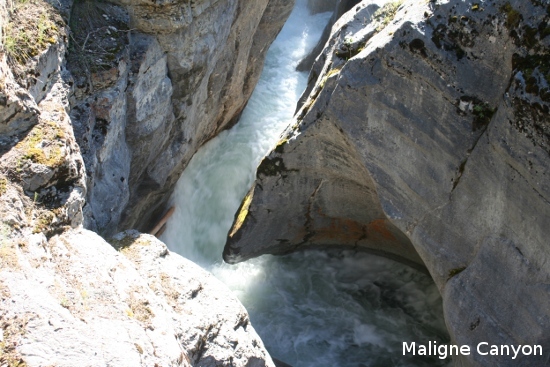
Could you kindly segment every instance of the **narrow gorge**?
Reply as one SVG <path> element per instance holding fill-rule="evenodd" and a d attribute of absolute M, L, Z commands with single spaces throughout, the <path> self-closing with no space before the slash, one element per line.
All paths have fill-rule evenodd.
<path fill-rule="evenodd" d="M 291 121 L 295 105 L 307 82 L 307 73 L 294 71 L 299 61 L 312 49 L 331 13 L 310 15 L 305 1 L 297 0 L 294 10 L 278 37 L 269 50 L 262 76 L 238 124 L 209 142 L 194 156 L 177 185 L 173 203 L 175 210 L 161 239 L 174 251 L 200 264 L 229 286 L 237 295 L 250 314 L 251 321 L 272 356 L 293 366 L 309 366 L 313 367 L 390 365 L 443 366 L 449 361 L 436 358 L 394 357 L 401 351 L 401 340 L 449 342 L 442 318 L 441 299 L 431 279 L 427 275 L 391 261 L 355 252 L 311 252 L 282 257 L 267 256 L 237 265 L 226 265 L 221 258 L 226 237 L 239 203 L 253 180 L 255 168 L 271 146 L 276 145 L 281 134 Z"/>
<path fill-rule="evenodd" d="M 503 0 L 468 2 L 457 0 L 257 0 L 0 0 L 0 325 L 0 366 L 230 366 L 234 367 L 499 366 L 550 366 L 550 274 L 547 232 L 550 227 L 549 130 L 550 53 L 550 3 L 545 0 Z M 420 345 L 469 346 L 473 352 L 448 356 L 405 353 L 404 342 Z M 540 353 L 487 353 L 475 348 L 480 345 L 540 347 Z M 160 231 L 158 221 L 167 213 L 174 213 Z"/>

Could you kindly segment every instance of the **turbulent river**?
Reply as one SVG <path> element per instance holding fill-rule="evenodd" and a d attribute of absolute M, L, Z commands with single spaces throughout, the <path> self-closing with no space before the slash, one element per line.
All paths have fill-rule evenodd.
<path fill-rule="evenodd" d="M 449 363 L 435 358 L 402 356 L 402 341 L 426 344 L 429 340 L 441 343 L 449 340 L 442 318 L 441 299 L 431 277 L 393 261 L 367 254 L 350 252 L 307 252 L 278 257 L 268 255 L 236 265 L 226 265 L 221 257 L 227 234 L 240 203 L 253 181 L 256 167 L 262 158 L 278 140 L 281 133 L 290 122 L 299 96 L 306 86 L 307 74 L 295 72 L 295 65 L 316 43 L 331 14 L 310 15 L 303 0 L 298 1 L 285 26 L 269 50 L 261 78 L 238 124 L 209 142 L 194 156 L 178 183 L 172 200 L 176 209 L 162 238 L 172 250 L 192 260 L 211 272 L 228 285 L 247 308 L 254 326 L 272 356 L 296 367 L 443 366 Z"/>

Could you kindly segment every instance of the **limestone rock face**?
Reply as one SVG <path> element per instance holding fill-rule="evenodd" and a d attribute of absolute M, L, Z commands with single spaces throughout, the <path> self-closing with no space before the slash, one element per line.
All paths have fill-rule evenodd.
<path fill-rule="evenodd" d="M 541 344 L 546 355 L 513 360 L 507 356 L 482 356 L 477 354 L 455 359 L 455 366 L 543 366 L 549 359 L 550 304 L 547 231 L 550 227 L 549 128 L 548 9 L 540 2 L 508 1 L 476 4 L 453 0 L 446 2 L 420 2 L 389 3 L 372 13 L 372 3 L 365 0 L 336 22 L 329 41 L 313 66 L 308 91 L 293 127 L 258 167 L 256 181 L 235 219 L 224 254 L 227 261 L 235 262 L 265 253 L 283 253 L 313 246 L 338 245 L 358 247 L 415 261 L 414 251 L 430 272 L 443 296 L 446 321 L 453 343 L 475 347 L 480 340 L 497 344 Z"/>
<path fill-rule="evenodd" d="M 2 265 L 0 273 L 1 289 L 0 315 L 4 332 L 1 357 L 3 362 L 23 360 L 26 366 L 103 366 L 108 364 L 122 366 L 274 366 L 261 341 L 250 324 L 247 313 L 239 302 L 223 284 L 196 265 L 178 255 L 169 252 L 165 245 L 151 236 L 130 232 L 118 235 L 111 241 L 119 252 L 97 235 L 87 230 L 71 230 L 47 240 L 43 234 L 35 234 L 16 244 L 3 243 L 0 258 Z"/>
<path fill-rule="evenodd" d="M 246 197 L 224 251 L 224 259 L 232 264 L 263 254 L 285 254 L 297 249 L 339 246 L 367 249 L 375 253 L 385 253 L 402 261 L 422 267 L 422 261 L 407 238 L 385 216 L 376 198 L 376 192 L 373 181 L 346 137 L 337 127 L 327 123 L 321 128 L 313 127 L 304 133 L 302 144 L 282 142 L 259 166 L 256 184 Z"/>
<path fill-rule="evenodd" d="M 223 284 L 191 262 L 169 252 L 164 244 L 149 236 L 130 231 L 113 237 L 111 245 L 94 232 L 83 229 L 83 224 L 109 235 L 120 226 L 147 224 L 153 202 L 160 206 L 183 168 L 198 147 L 228 125 L 244 106 L 260 72 L 264 54 L 292 7 L 292 1 L 263 1 L 244 4 L 237 1 L 169 2 L 119 2 L 55 0 L 0 1 L 0 27 L 2 47 L 0 58 L 0 325 L 0 366 L 210 366 L 275 367 L 250 323 L 245 309 Z M 182 25 L 178 12 L 187 9 L 188 22 Z"/>
<path fill-rule="evenodd" d="M 160 1 L 116 0 L 110 4 L 86 1 L 75 4 L 72 14 L 73 29 L 76 33 L 76 45 L 100 55 L 100 65 L 95 65 L 86 52 L 76 49 L 69 57 L 69 67 L 76 79 L 76 90 L 72 118 L 79 131 L 79 143 L 82 148 L 88 174 L 88 204 L 85 210 L 87 227 L 108 235 L 125 228 L 150 229 L 165 209 L 165 204 L 178 178 L 195 152 L 207 141 L 236 122 L 259 77 L 267 49 L 278 33 L 292 9 L 294 0 L 280 0 Z M 92 26 L 86 26 L 91 11 L 94 15 Z M 88 34 L 102 34 L 91 41 Z M 109 34 L 104 33 L 101 29 L 109 29 Z"/>
<path fill-rule="evenodd" d="M 1 229 L 2 239 L 14 238 L 22 234 L 43 232 L 48 235 L 69 228 L 75 228 L 82 224 L 86 190 L 84 163 L 74 133 L 69 116 L 69 97 L 71 89 L 63 62 L 65 52 L 67 48 L 67 29 L 58 10 L 43 1 L 37 0 L 16 5 L 19 7 L 10 20 L 7 5 L 0 1 L 0 22 L 4 31 L 4 43 L 10 40 L 23 41 L 18 38 L 23 31 L 30 37 L 38 35 L 33 33 L 39 25 L 44 28 L 42 37 L 50 37 L 47 42 L 18 45 L 3 44 L 5 50 L 0 59 L 0 77 L 2 84 L 0 112 L 0 210 L 2 214 Z M 16 28 L 27 25 L 26 29 Z M 30 53 L 37 53 L 32 58 Z"/>

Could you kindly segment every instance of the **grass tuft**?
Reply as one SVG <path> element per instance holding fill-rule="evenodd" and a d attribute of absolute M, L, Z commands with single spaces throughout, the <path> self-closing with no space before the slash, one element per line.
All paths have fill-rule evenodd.
<path fill-rule="evenodd" d="M 62 20 L 53 7 L 43 0 L 17 0 L 11 10 L 9 20 L 4 27 L 2 40 L 4 51 L 11 66 L 24 65 L 32 58 L 38 55 L 44 51 L 52 44 L 56 43 L 59 36 L 59 25 L 62 24 Z"/>
<path fill-rule="evenodd" d="M 394 19 L 397 12 L 399 8 L 403 2 L 403 0 L 400 0 L 392 2 L 386 4 L 380 8 L 373 14 L 373 19 L 380 24 L 377 28 L 377 31 L 381 31 L 385 27 Z"/>

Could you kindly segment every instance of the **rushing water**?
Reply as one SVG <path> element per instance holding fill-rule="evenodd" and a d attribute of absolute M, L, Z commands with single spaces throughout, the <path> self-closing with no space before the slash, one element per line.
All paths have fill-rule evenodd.
<path fill-rule="evenodd" d="M 441 299 L 429 276 L 392 261 L 363 253 L 345 252 L 305 252 L 282 257 L 265 256 L 232 266 L 222 262 L 221 253 L 235 213 L 254 178 L 255 169 L 261 159 L 278 140 L 281 133 L 291 120 L 297 100 L 306 86 L 307 74 L 295 72 L 295 65 L 315 44 L 330 16 L 326 13 L 312 16 L 307 11 L 304 0 L 297 0 L 297 4 L 285 26 L 269 50 L 261 78 L 238 124 L 209 142 L 194 156 L 177 185 L 173 199 L 176 209 L 162 238 L 172 250 L 194 261 L 213 273 L 233 290 L 250 313 L 252 323 L 273 356 L 296 367 L 442 366 L 447 362 L 433 358 L 402 357 L 402 341 L 424 343 L 429 340 L 443 343 L 447 338 L 442 318 Z"/>

